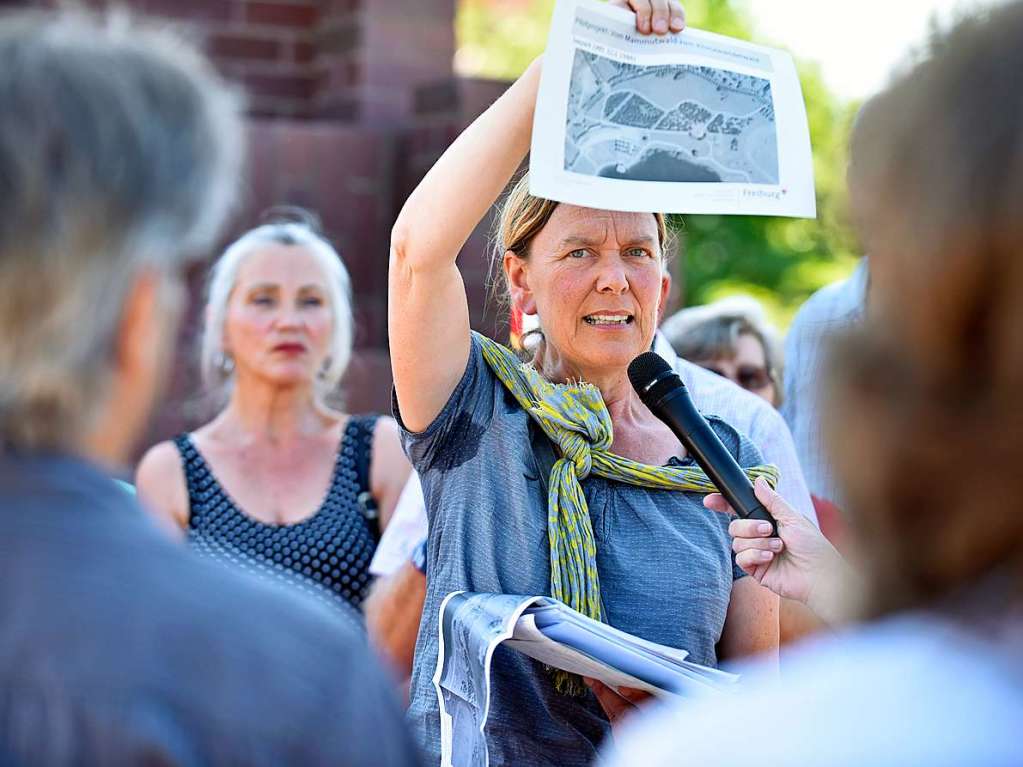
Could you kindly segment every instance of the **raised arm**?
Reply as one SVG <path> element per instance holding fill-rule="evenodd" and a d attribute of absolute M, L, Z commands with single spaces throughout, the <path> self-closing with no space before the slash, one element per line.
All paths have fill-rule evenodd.
<path fill-rule="evenodd" d="M 389 279 L 389 328 L 392 370 L 402 419 L 409 430 L 423 430 L 434 420 L 452 393 L 465 368 L 470 348 L 469 314 L 464 286 L 455 262 L 462 245 L 499 196 L 528 152 L 541 65 L 537 58 L 523 75 L 447 149 L 404 204 L 392 231 Z M 610 0 L 609 4 L 635 12 L 638 32 L 662 35 L 680 31 L 685 27 L 684 12 L 677 0 Z"/>
<path fill-rule="evenodd" d="M 469 314 L 464 285 L 455 261 L 462 246 L 505 187 L 529 150 L 535 101 L 540 75 L 540 63 L 538 59 L 489 109 L 474 121 L 443 154 L 405 203 L 394 226 L 391 241 L 389 281 L 389 336 L 394 383 L 403 421 L 411 431 L 424 430 L 440 412 L 460 378 L 467 362 L 470 346 Z"/>

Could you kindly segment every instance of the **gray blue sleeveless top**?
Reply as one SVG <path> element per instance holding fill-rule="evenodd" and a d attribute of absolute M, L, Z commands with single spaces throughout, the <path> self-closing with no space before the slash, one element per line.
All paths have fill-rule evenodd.
<path fill-rule="evenodd" d="M 437 695 L 432 680 L 437 661 L 439 604 L 449 592 L 461 590 L 530 595 L 549 595 L 549 548 L 547 526 L 547 478 L 551 465 L 549 443 L 486 365 L 477 339 L 473 339 L 468 365 L 454 392 L 434 422 L 422 433 L 402 432 L 403 444 L 422 480 L 429 520 L 427 597 L 417 642 L 409 715 L 413 732 L 430 765 L 440 763 L 440 727 Z M 646 489 L 592 476 L 582 480 L 597 544 L 597 560 L 605 612 L 611 625 L 659 643 L 687 649 L 696 663 L 717 665 L 715 646 L 721 636 L 733 582 L 744 574 L 733 562 L 727 517 L 702 507 L 702 494 Z M 492 665 L 491 705 L 486 729 L 491 767 L 581 767 L 592 764 L 610 725 L 592 694 L 574 698 L 558 693 L 543 665 L 512 650 L 498 646 Z M 762 461 L 753 444 L 719 419 L 709 418 L 713 429 L 743 467 Z"/>
<path fill-rule="evenodd" d="M 323 503 L 311 517 L 294 524 L 266 524 L 247 516 L 224 490 L 188 434 L 179 435 L 174 441 L 182 457 L 190 505 L 188 541 L 200 554 L 261 575 L 286 581 L 328 602 L 341 601 L 354 608 L 360 608 L 372 580 L 368 570 L 378 538 L 375 506 L 369 495 L 369 460 L 376 416 L 351 416 L 347 424 L 337 454 L 330 486 Z"/>

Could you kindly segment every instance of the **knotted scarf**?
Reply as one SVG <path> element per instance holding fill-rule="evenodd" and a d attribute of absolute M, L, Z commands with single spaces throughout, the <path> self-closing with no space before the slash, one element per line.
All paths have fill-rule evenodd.
<path fill-rule="evenodd" d="M 557 447 L 561 456 L 552 467 L 548 487 L 548 529 L 550 550 L 551 596 L 591 618 L 603 620 L 595 541 L 586 499 L 580 482 L 592 473 L 613 480 L 648 488 L 710 493 L 718 490 L 700 468 L 685 466 L 657 466 L 640 463 L 609 452 L 614 438 L 611 417 L 596 386 L 586 383 L 556 384 L 544 379 L 532 365 L 523 363 L 510 349 L 480 334 L 474 333 L 482 348 L 483 357 L 493 372 Z M 780 474 L 774 465 L 762 465 L 744 469 L 751 480 L 763 475 L 774 487 Z M 574 688 L 565 674 L 556 676 L 559 689 Z"/>

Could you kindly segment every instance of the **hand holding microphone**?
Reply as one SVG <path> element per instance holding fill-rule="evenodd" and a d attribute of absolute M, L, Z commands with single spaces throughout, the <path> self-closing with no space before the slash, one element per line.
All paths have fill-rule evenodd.
<path fill-rule="evenodd" d="M 804 604 L 827 624 L 836 625 L 844 621 L 851 593 L 862 587 L 858 576 L 812 521 L 795 510 L 762 479 L 758 478 L 754 486 L 755 492 L 777 521 L 777 537 L 762 527 L 765 523 L 753 520 L 737 519 L 732 521 L 729 528 L 737 563 L 743 570 L 775 594 Z M 721 494 L 709 494 L 703 502 L 707 508 L 724 513 L 731 513 L 732 509 Z"/>
<path fill-rule="evenodd" d="M 646 352 L 629 365 L 629 380 L 648 409 L 670 427 L 722 494 L 707 495 L 704 504 L 711 510 L 739 515 L 729 526 L 737 562 L 746 572 L 775 594 L 802 602 L 827 623 L 839 623 L 843 616 L 844 594 L 856 579 L 845 561 L 815 525 L 793 509 L 760 477 L 753 485 L 692 402 L 685 386 L 667 363 L 654 352 Z"/>
<path fill-rule="evenodd" d="M 752 484 L 734 458 L 723 445 L 706 420 L 696 409 L 683 382 L 667 363 L 655 352 L 646 352 L 633 360 L 628 369 L 630 382 L 650 411 L 669 426 L 739 516 L 745 519 L 760 520 L 772 526 L 772 535 L 777 533 L 776 521 L 756 496 Z"/>

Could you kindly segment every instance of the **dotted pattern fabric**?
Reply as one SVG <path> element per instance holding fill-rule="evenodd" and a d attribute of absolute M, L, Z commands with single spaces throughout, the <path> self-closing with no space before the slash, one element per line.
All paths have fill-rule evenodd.
<path fill-rule="evenodd" d="M 361 606 L 372 580 L 368 568 L 376 546 L 374 508 L 367 513 L 369 459 L 376 416 L 352 416 L 347 424 L 337 455 L 330 487 L 324 502 L 313 515 L 295 524 L 266 524 L 247 516 L 224 490 L 188 434 L 179 435 L 174 441 L 182 457 L 190 502 L 188 541 L 196 551 L 215 560 L 295 585 L 319 598 L 332 602 L 341 601 L 357 609 Z"/>

